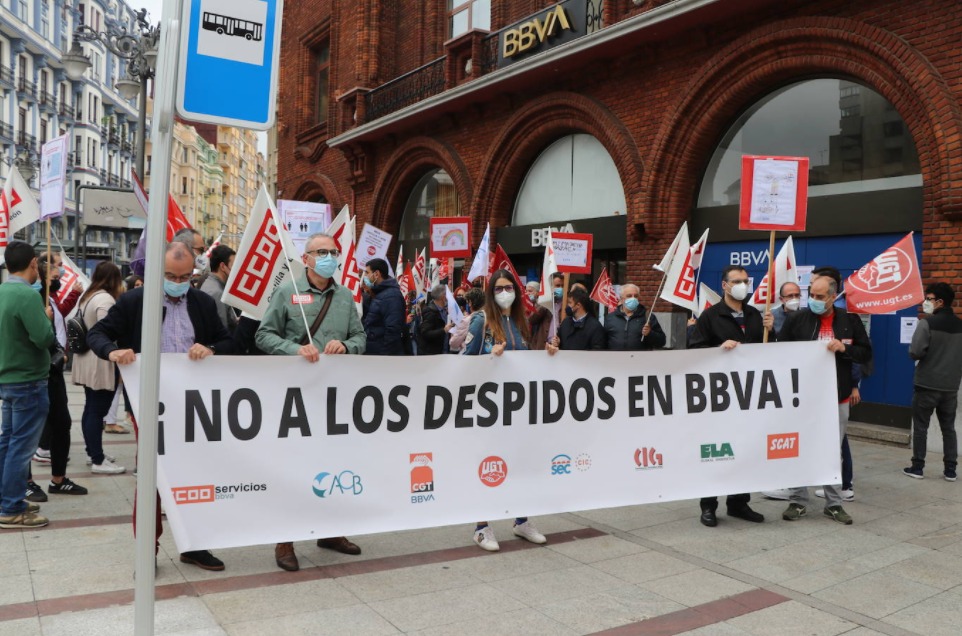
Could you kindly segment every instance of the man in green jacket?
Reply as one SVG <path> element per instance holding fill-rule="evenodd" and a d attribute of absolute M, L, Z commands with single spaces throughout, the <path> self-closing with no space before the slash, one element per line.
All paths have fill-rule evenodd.
<path fill-rule="evenodd" d="M 0 428 L 0 528 L 8 529 L 41 527 L 48 524 L 48 519 L 37 514 L 40 506 L 24 501 L 29 463 L 39 441 L 49 408 L 47 385 L 50 365 L 50 348 L 55 339 L 51 307 L 44 308 L 43 300 L 36 287 L 40 284 L 37 258 L 32 246 L 22 241 L 10 241 L 3 255 L 11 276 L 0 287 L 0 397 L 2 401 L 2 424 Z"/>
<path fill-rule="evenodd" d="M 351 291 L 333 281 L 338 267 L 339 252 L 335 240 L 326 234 L 314 234 L 307 240 L 302 260 L 307 269 L 307 284 L 298 289 L 289 281 L 276 289 L 255 337 L 257 347 L 266 354 L 283 355 L 298 355 L 313 363 L 319 362 L 321 355 L 363 354 L 366 346 L 366 337 Z M 286 571 L 295 571 L 300 568 L 291 542 L 276 544 L 275 553 L 276 564 Z M 318 547 L 330 549 L 346 554 L 360 555 L 361 549 L 344 537 L 317 539 Z M 312 336 L 307 335 L 307 324 L 311 326 Z"/>

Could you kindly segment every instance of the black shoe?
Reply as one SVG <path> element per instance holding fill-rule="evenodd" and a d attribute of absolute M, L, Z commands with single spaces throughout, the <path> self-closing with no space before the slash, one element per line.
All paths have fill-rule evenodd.
<path fill-rule="evenodd" d="M 88 490 L 72 481 L 68 478 L 64 477 L 60 484 L 51 481 L 48 487 L 48 493 L 53 494 L 82 495 L 88 494 Z"/>
<path fill-rule="evenodd" d="M 195 551 L 180 553 L 180 562 L 190 564 L 209 571 L 223 571 L 225 567 L 224 563 L 206 550 Z"/>
<path fill-rule="evenodd" d="M 736 508 L 727 508 L 727 515 L 730 517 L 734 517 L 755 523 L 760 523 L 764 522 L 764 516 L 761 514 L 751 509 L 747 504 Z"/>
<path fill-rule="evenodd" d="M 27 482 L 27 486 L 25 500 L 36 503 L 48 502 L 48 497 L 41 487 L 33 481 L 31 480 Z"/>
<path fill-rule="evenodd" d="M 714 510 L 707 509 L 702 511 L 700 518 L 700 522 L 704 525 L 708 527 L 713 527 L 717 526 L 717 519 L 716 514 Z"/>

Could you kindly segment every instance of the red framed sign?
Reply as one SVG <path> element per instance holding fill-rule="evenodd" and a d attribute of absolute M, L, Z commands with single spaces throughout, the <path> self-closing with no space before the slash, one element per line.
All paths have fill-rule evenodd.
<path fill-rule="evenodd" d="M 593 235 L 586 233 L 561 233 L 552 232 L 551 236 L 558 272 L 566 273 L 591 274 Z"/>
<path fill-rule="evenodd" d="M 742 179 L 739 222 L 739 230 L 804 231 L 806 223 L 808 190 L 809 161 L 807 157 L 762 156 L 744 155 L 742 159 Z"/>
<path fill-rule="evenodd" d="M 470 244 L 470 233 L 471 221 L 470 217 L 443 217 L 443 218 L 430 218 L 430 256 L 434 258 L 468 258 L 472 255 Z"/>

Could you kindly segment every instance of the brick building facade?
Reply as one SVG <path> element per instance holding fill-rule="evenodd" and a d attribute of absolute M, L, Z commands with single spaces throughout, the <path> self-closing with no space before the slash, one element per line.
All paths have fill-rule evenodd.
<path fill-rule="evenodd" d="M 955 0 L 815 0 L 714 2 L 706 0 L 569 0 L 561 4 L 587 14 L 587 30 L 572 39 L 545 37 L 545 43 L 505 63 L 504 29 L 534 16 L 542 29 L 555 3 L 538 0 L 490 1 L 490 32 L 475 30 L 451 38 L 454 16 L 442 0 L 377 1 L 302 0 L 285 6 L 278 122 L 278 196 L 350 205 L 359 218 L 397 235 L 412 189 L 429 170 L 442 169 L 452 180 L 461 214 L 472 216 L 475 244 L 489 221 L 494 231 L 509 225 L 528 170 L 549 144 L 570 134 L 589 135 L 598 140 L 615 164 L 624 192 L 624 267 L 620 278 L 641 284 L 644 296 L 653 296 L 659 280 L 653 270 L 683 221 L 712 229 L 712 240 L 735 240 L 730 210 L 697 213 L 699 189 L 714 151 L 734 123 L 764 97 L 789 85 L 814 78 L 833 78 L 875 91 L 897 115 L 917 155 L 914 212 L 907 214 L 886 209 L 897 196 L 837 201 L 830 207 L 810 207 L 811 237 L 921 231 L 923 280 L 946 280 L 961 287 L 962 170 L 962 5 Z M 824 152 L 844 155 L 844 133 L 840 145 Z M 903 152 L 893 147 L 884 151 L 893 158 Z M 454 0 L 455 11 L 471 3 Z M 899 134 L 894 122 L 885 129 Z"/>

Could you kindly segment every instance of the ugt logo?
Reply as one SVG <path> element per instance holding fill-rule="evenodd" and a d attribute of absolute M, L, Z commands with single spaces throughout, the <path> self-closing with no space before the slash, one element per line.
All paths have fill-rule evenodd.
<path fill-rule="evenodd" d="M 723 443 L 719 445 L 715 444 L 703 444 L 700 446 L 701 456 L 701 461 L 703 462 L 734 460 L 734 453 L 730 443 Z"/>
<path fill-rule="evenodd" d="M 321 498 L 325 498 L 329 495 L 344 495 L 346 494 L 355 496 L 362 494 L 363 488 L 361 477 L 349 470 L 345 470 L 337 474 L 323 472 L 318 474 L 314 479 L 312 487 L 315 495 Z"/>
<path fill-rule="evenodd" d="M 507 477 L 508 469 L 506 462 L 500 456 L 488 456 L 479 464 L 478 474 L 479 478 L 483 484 L 489 487 L 496 487 L 502 484 Z"/>

